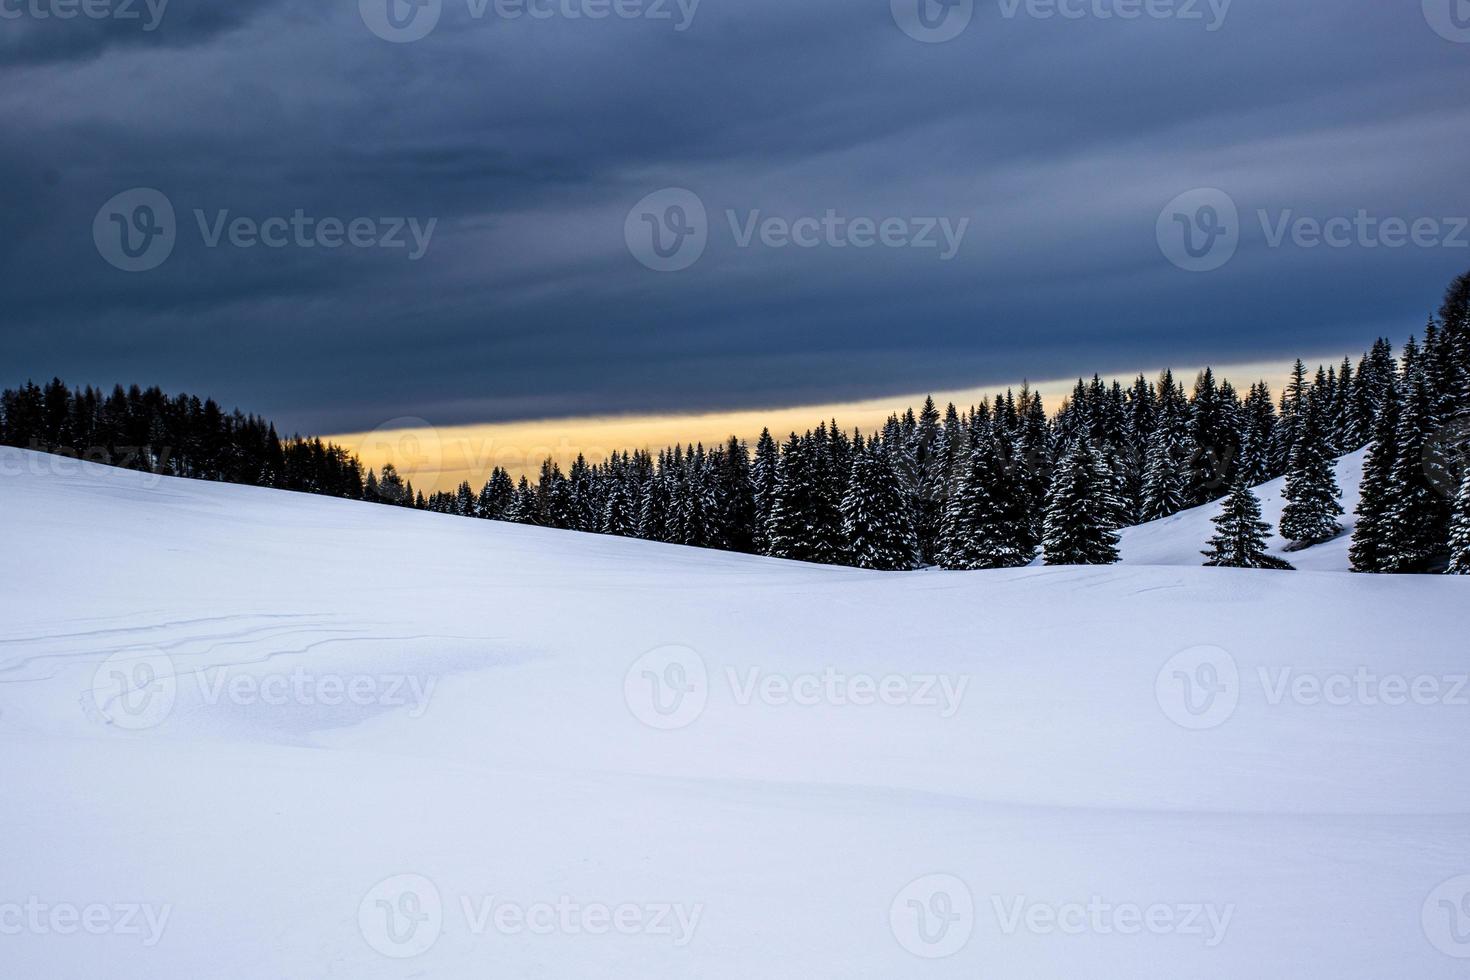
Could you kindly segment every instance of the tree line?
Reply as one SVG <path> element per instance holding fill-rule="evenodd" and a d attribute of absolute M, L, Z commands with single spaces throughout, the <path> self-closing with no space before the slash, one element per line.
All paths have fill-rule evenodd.
<path fill-rule="evenodd" d="M 1240 567 L 1290 567 L 1264 551 L 1269 530 L 1250 487 L 1285 476 L 1280 532 L 1294 550 L 1328 540 L 1343 532 L 1334 459 L 1368 446 L 1350 555 L 1357 572 L 1470 571 L 1470 287 L 1470 272 L 1452 283 L 1436 315 L 1398 351 L 1384 338 L 1359 357 L 1311 371 L 1299 359 L 1279 399 L 1260 381 L 1243 393 L 1206 367 L 1188 388 L 1168 370 L 1154 381 L 1139 375 L 1130 385 L 1081 380 L 1054 414 L 1027 385 L 962 409 L 927 399 L 919 411 L 892 415 L 875 433 L 846 432 L 833 420 L 779 442 L 765 430 L 753 448 L 741 440 L 618 453 L 593 464 L 580 455 L 566 471 L 548 459 L 535 480 L 496 468 L 479 491 L 465 481 L 453 492 L 417 493 L 390 463 L 373 472 L 341 446 L 298 436 L 281 439 L 270 422 L 189 395 L 167 396 L 156 388 L 70 389 L 59 380 L 0 393 L 0 443 L 165 474 L 318 493 L 473 517 L 878 570 L 1001 568 L 1026 565 L 1040 555 L 1047 564 L 1105 564 L 1118 560 L 1118 529 L 1225 498 L 1204 563 Z"/>

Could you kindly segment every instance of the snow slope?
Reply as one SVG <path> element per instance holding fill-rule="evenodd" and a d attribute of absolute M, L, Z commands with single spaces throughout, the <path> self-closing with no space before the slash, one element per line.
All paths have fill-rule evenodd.
<path fill-rule="evenodd" d="M 7 978 L 956 977 L 1049 978 L 1464 977 L 1470 952 L 1470 712 L 1462 686 L 1470 579 L 1204 569 L 1183 560 L 1203 543 L 1196 513 L 1130 532 L 1125 566 L 878 575 L 490 523 L 256 489 L 166 480 L 0 449 L 0 975 Z"/>
<path fill-rule="evenodd" d="M 1210 520 L 1219 514 L 1222 504 L 1218 502 L 1122 531 L 1122 563 L 1136 565 L 1199 565 L 1203 560 L 1201 553 L 1216 530 Z M 1287 542 L 1275 533 L 1270 540 L 1269 550 L 1289 561 L 1298 570 L 1327 571 L 1350 571 L 1348 551 L 1359 498 L 1358 490 L 1367 449 L 1338 459 L 1336 466 L 1337 482 L 1343 492 L 1342 505 L 1345 512 L 1341 519 L 1345 531 L 1334 539 L 1301 551 L 1288 554 L 1284 550 Z M 1254 489 L 1262 507 L 1262 518 L 1277 529 L 1283 508 L 1284 478 L 1278 478 Z"/>

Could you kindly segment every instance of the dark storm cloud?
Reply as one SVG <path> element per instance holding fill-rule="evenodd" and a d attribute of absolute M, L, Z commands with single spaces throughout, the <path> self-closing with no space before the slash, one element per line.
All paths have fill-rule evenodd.
<path fill-rule="evenodd" d="M 1445 281 L 1470 264 L 1470 248 L 1273 245 L 1256 216 L 1446 218 L 1470 212 L 1462 181 L 1470 138 L 1470 46 L 1437 34 L 1417 4 L 1235 2 L 1214 32 L 1201 20 L 1098 18 L 1129 0 L 1070 0 L 1081 19 L 1032 16 L 1048 7 L 980 2 L 965 32 L 941 45 L 906 37 L 884 2 L 728 0 L 660 4 L 670 18 L 509 19 L 451 0 L 423 40 L 395 44 L 372 34 L 354 2 L 310 7 L 171 2 L 151 33 L 100 20 L 1 19 L 0 217 L 0 359 L 8 384 L 26 375 L 187 386 L 312 430 L 363 428 L 406 414 L 440 423 L 610 412 L 736 408 L 868 396 L 1209 359 L 1222 362 L 1361 348 L 1376 334 L 1417 328 Z M 741 226 L 763 218 L 821 217 L 969 221 L 954 259 L 921 248 L 740 246 Z M 1162 255 L 1155 225 L 1166 202 L 1193 188 L 1222 188 L 1240 211 L 1239 249 L 1215 272 L 1183 272 Z M 654 273 L 634 260 L 623 233 L 630 207 L 667 186 L 693 190 L 709 214 L 707 250 L 685 271 Z M 99 207 L 138 186 L 162 191 L 178 218 L 173 253 L 151 271 L 121 272 L 102 259 L 92 233 Z M 436 222 L 421 259 L 406 248 L 209 245 L 211 230 L 290 218 L 299 210 L 305 218 L 371 219 L 375 241 L 398 219 Z M 0 0 L 10 12 L 49 0 Z"/>

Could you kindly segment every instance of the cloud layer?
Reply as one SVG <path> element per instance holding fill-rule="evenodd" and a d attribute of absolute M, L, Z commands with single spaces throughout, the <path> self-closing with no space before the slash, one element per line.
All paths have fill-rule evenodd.
<path fill-rule="evenodd" d="M 945 8 L 926 0 L 926 21 L 874 0 L 535 0 L 536 16 L 513 0 L 392 1 L 314 5 L 171 0 L 149 31 L 150 7 L 135 0 L 137 14 L 71 18 L 38 17 L 62 0 L 0 0 L 0 195 L 0 358 L 9 384 L 27 375 L 185 386 L 313 430 L 364 430 L 399 415 L 448 424 L 601 413 L 713 410 L 840 400 L 1159 363 L 1236 362 L 1363 345 L 1376 333 L 1413 330 L 1450 277 L 1470 266 L 1470 234 L 1441 221 L 1437 235 L 1397 247 L 1359 219 L 1442 220 L 1470 212 L 1463 176 L 1470 153 L 1470 42 L 1414 5 L 1355 0 L 1293 4 L 1087 0 L 978 2 L 965 29 L 944 44 L 915 40 L 898 25 L 943 23 Z M 160 190 L 175 211 L 173 251 L 154 269 L 129 274 L 108 263 L 93 234 L 103 202 L 138 186 Z M 1158 240 L 1165 204 L 1193 188 L 1219 188 L 1238 209 L 1238 248 L 1218 269 L 1197 274 L 1171 264 Z M 704 208 L 704 252 L 682 272 L 651 272 L 629 250 L 630 208 L 662 188 L 687 188 Z M 914 239 L 927 221 L 968 222 L 958 251 L 860 242 L 863 217 Z M 426 253 L 379 246 L 393 219 L 436 221 Z M 229 229 L 278 229 L 299 212 L 314 230 L 273 248 Z M 375 234 L 328 248 L 321 219 L 370 219 Z M 1342 248 L 1294 233 L 1334 218 L 1357 219 Z M 398 44 L 381 34 L 435 11 L 439 19 L 422 39 Z"/>

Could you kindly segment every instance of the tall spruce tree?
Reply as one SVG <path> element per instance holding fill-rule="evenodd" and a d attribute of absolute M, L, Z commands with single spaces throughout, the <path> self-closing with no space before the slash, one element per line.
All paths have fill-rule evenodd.
<path fill-rule="evenodd" d="M 826 457 L 826 446 L 809 433 L 806 439 L 793 434 L 784 448 L 778 468 L 777 484 L 767 528 L 770 554 L 774 557 L 818 563 L 837 563 L 842 553 L 840 507 L 834 507 L 829 498 L 830 483 L 825 471 L 831 458 L 819 461 L 818 453 Z"/>
<path fill-rule="evenodd" d="M 1352 570 L 1357 572 L 1380 573 L 1388 570 L 1391 538 L 1395 531 L 1388 516 L 1393 502 L 1392 471 L 1398 455 L 1397 436 L 1399 414 L 1399 396 L 1396 388 L 1390 385 L 1385 401 L 1373 422 L 1370 447 L 1364 460 L 1360 486 L 1360 500 L 1355 512 L 1357 519 L 1349 552 Z"/>
<path fill-rule="evenodd" d="M 1397 452 L 1390 478 L 1392 496 L 1385 521 L 1390 530 L 1384 571 L 1399 573 L 1426 571 L 1448 551 L 1448 501 L 1431 482 L 1427 466 L 1428 450 L 1435 433 L 1434 396 L 1425 373 L 1416 366 L 1407 380 L 1396 433 Z"/>
<path fill-rule="evenodd" d="M 968 470 L 947 503 L 944 516 L 941 561 L 945 568 L 964 570 L 1015 567 L 1030 563 L 1035 551 L 1028 543 L 1028 522 L 1021 485 L 1006 442 L 993 433 L 982 433 L 971 451 Z"/>
<path fill-rule="evenodd" d="M 865 448 L 860 442 L 854 446 L 852 470 L 842 508 L 846 553 L 851 563 L 860 568 L 890 571 L 910 570 L 919 567 L 920 557 L 918 541 L 898 476 L 890 464 L 879 440 L 875 437 Z"/>
<path fill-rule="evenodd" d="M 1449 536 L 1449 562 L 1447 568 L 1447 573 L 1461 575 L 1470 575 L 1470 458 L 1462 460 L 1462 477 L 1452 509 Z"/>
<path fill-rule="evenodd" d="M 1046 565 L 1079 564 L 1110 564 L 1119 560 L 1119 539 L 1114 522 L 1117 509 L 1111 475 L 1106 463 L 1092 447 L 1085 434 L 1079 434 L 1063 457 L 1052 480 L 1047 510 L 1043 546 Z"/>
<path fill-rule="evenodd" d="M 1342 526 L 1337 519 L 1343 512 L 1325 425 L 1330 398 L 1325 392 L 1308 394 L 1290 457 L 1283 496 L 1286 501 L 1281 520 L 1281 536 L 1303 547 L 1325 541 L 1339 534 Z"/>
<path fill-rule="evenodd" d="M 1289 570 L 1293 567 L 1287 562 L 1266 552 L 1266 543 L 1270 530 L 1270 524 L 1261 520 L 1260 502 L 1243 479 L 1237 479 L 1223 504 L 1221 513 L 1211 520 L 1217 529 L 1204 552 L 1205 566 Z"/>

